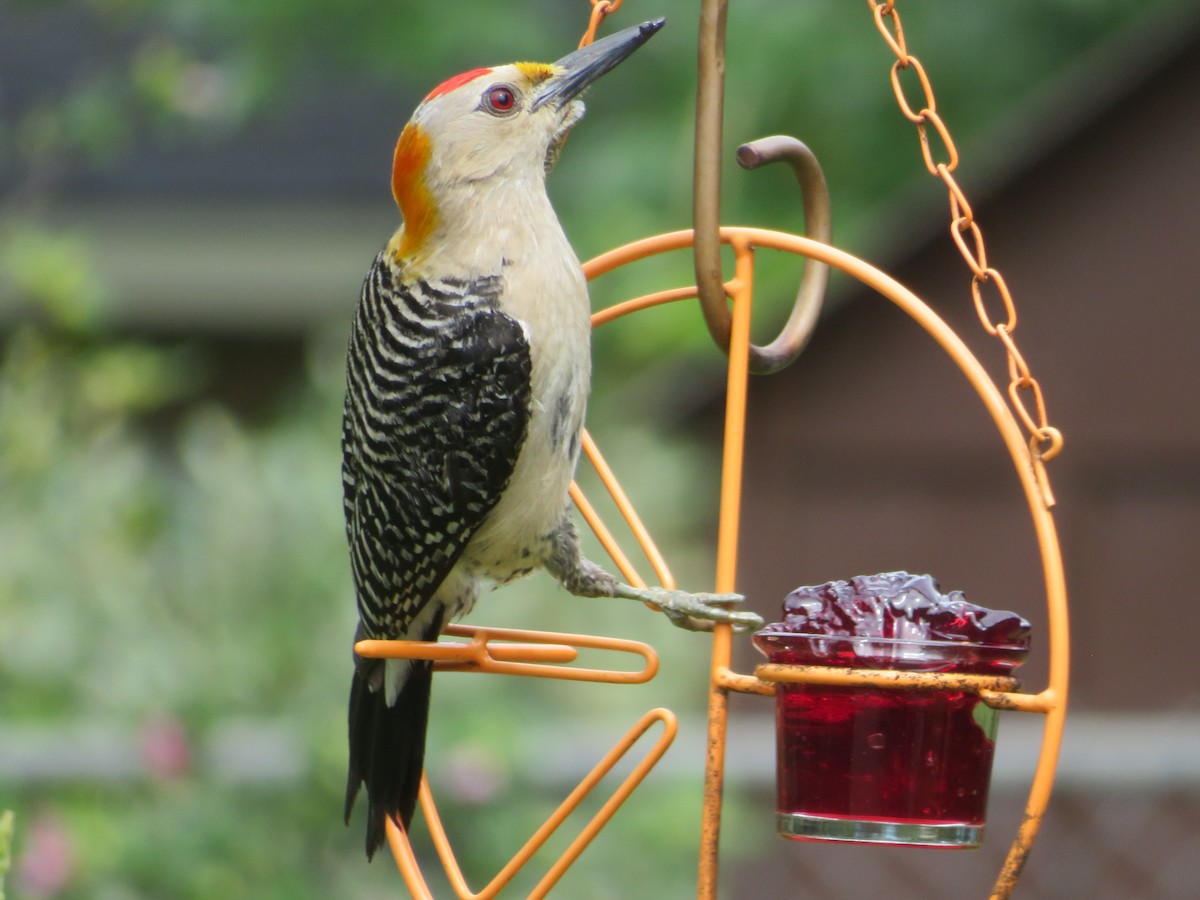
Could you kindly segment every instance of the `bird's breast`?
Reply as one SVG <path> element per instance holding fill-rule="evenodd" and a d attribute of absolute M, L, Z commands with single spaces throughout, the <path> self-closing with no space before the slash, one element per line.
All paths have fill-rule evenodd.
<path fill-rule="evenodd" d="M 468 562 L 496 581 L 507 581 L 543 564 L 549 553 L 551 540 L 562 520 L 577 458 L 590 383 L 590 311 L 585 279 L 574 254 L 563 237 L 560 246 L 527 261 L 511 260 L 505 265 L 501 309 L 519 321 L 525 330 L 531 353 L 531 407 L 527 433 L 506 491 L 468 548 Z"/>

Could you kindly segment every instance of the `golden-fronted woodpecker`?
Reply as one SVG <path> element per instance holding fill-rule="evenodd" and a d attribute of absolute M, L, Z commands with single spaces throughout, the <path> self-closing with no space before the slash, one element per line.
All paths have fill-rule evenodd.
<path fill-rule="evenodd" d="M 741 598 L 626 586 L 581 555 L 569 510 L 568 491 L 578 456 L 590 379 L 590 309 L 584 276 L 546 195 L 545 179 L 569 130 L 584 115 L 579 93 L 660 30 L 662 19 L 623 30 L 549 64 L 520 63 L 464 72 L 432 90 L 398 137 L 391 183 L 404 223 L 376 258 L 364 282 L 349 342 L 343 436 L 344 509 L 359 616 L 356 638 L 434 640 L 446 623 L 470 610 L 481 592 L 544 568 L 570 593 L 589 597 L 626 597 L 648 602 L 685 627 L 714 621 L 755 628 L 762 620 L 721 606 Z M 409 827 L 422 771 L 431 682 L 431 663 L 356 658 L 349 707 L 349 770 L 345 811 L 347 822 L 360 785 L 368 791 L 367 854 L 370 858 L 385 838 L 385 816 Z"/>

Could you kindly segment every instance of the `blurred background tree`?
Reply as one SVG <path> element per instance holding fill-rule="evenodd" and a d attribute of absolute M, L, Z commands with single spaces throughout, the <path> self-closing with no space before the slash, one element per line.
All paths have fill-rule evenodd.
<path fill-rule="evenodd" d="M 359 829 L 340 826 L 345 696 L 354 613 L 340 518 L 338 456 L 342 344 L 362 272 L 397 222 L 386 182 L 392 141 L 418 99 L 445 76 L 486 62 L 560 56 L 577 42 L 589 5 L 565 2 L 233 0 L 14 0 L 0 8 L 0 808 L 17 811 L 13 884 L 19 897 L 370 897 L 401 892 L 390 862 L 362 863 Z M 481 877 L 495 870 L 634 715 L 657 704 L 701 716 L 707 645 L 634 608 L 573 601 L 537 577 L 488 600 L 476 618 L 499 624 L 647 637 L 668 663 L 652 690 L 582 688 L 459 677 L 438 683 L 431 747 L 452 830 L 471 831 L 464 863 Z M 925 178 L 911 129 L 894 110 L 884 52 L 864 4 L 743 1 L 730 14 L 727 147 L 775 131 L 800 135 L 824 161 L 834 197 L 839 245 L 884 260 L 912 239 L 913 183 Z M 665 13 L 671 27 L 591 94 L 589 115 L 552 178 L 552 195 L 581 257 L 690 222 L 695 3 L 626 3 L 610 29 Z M 593 427 L 686 584 L 705 584 L 715 478 L 714 448 L 686 430 L 687 416 L 722 369 L 694 309 L 654 312 L 598 334 Z M 915 3 L 904 9 L 906 29 L 939 87 L 939 108 L 977 166 L 963 177 L 978 196 L 1011 151 L 998 136 L 1151 7 L 1108 0 L 1015 0 L 1005 6 Z M 639 793 L 563 884 L 566 897 L 686 896 L 692 891 L 701 763 L 675 751 L 673 766 Z M 785 172 L 742 174 L 729 167 L 725 220 L 797 230 L 799 204 Z M 596 289 L 596 305 L 691 278 L 683 255 L 606 278 Z M 784 314 L 796 272 L 784 264 L 763 281 L 762 331 Z M 738 853 L 736 796 L 724 850 Z"/>

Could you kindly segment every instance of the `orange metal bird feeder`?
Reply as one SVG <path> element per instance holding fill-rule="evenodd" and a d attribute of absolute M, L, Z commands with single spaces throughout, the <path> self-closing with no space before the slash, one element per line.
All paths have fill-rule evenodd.
<path fill-rule="evenodd" d="M 1012 339 L 1017 311 L 1001 274 L 988 264 L 982 234 L 954 177 L 959 155 L 938 113 L 929 80 L 918 59 L 908 52 L 895 2 L 868 1 L 878 28 L 896 58 L 890 76 L 902 113 L 916 125 L 926 166 L 950 191 L 951 235 L 972 272 L 971 293 L 985 331 L 1000 340 L 1008 356 L 1010 383 L 1002 393 L 960 337 L 916 295 L 881 271 L 829 244 L 828 202 L 819 166 L 804 146 L 791 138 L 771 138 L 740 147 L 738 159 L 746 168 L 783 160 L 795 170 L 803 194 L 808 238 L 759 228 L 720 227 L 719 190 L 726 0 L 701 0 L 700 65 L 696 137 L 695 228 L 644 239 L 603 254 L 583 266 L 589 280 L 655 254 L 694 248 L 696 284 L 628 300 L 593 315 L 594 327 L 657 305 L 698 298 L 713 338 L 729 354 L 715 586 L 717 593 L 735 589 L 748 376 L 752 372 L 770 372 L 786 366 L 802 349 L 815 323 L 830 265 L 851 276 L 900 308 L 951 357 L 990 415 L 1016 469 L 1040 548 L 1048 613 L 1050 655 L 1048 685 L 1038 693 L 1017 693 L 1012 678 L 765 664 L 749 676 L 731 671 L 732 629 L 727 624 L 714 627 L 710 672 L 706 771 L 697 897 L 715 898 L 729 692 L 774 695 L 779 684 L 859 685 L 888 690 L 966 690 L 991 707 L 1045 715 L 1042 746 L 1023 820 L 993 888 L 992 900 L 1010 897 L 1036 836 L 1052 789 L 1066 711 L 1069 644 L 1065 578 L 1052 510 L 1054 501 L 1045 464 L 1061 450 L 1061 434 L 1048 424 L 1042 393 Z M 355 649 L 363 657 L 432 659 L 438 671 L 494 673 L 619 684 L 643 683 L 654 678 L 660 665 L 653 649 L 644 643 L 596 637 L 457 625 L 446 628 L 447 642 L 363 641 Z M 528 895 L 543 898 L 664 754 L 677 733 L 676 717 L 667 709 L 651 709 L 627 732 L 484 889 L 472 891 L 459 867 L 426 780 L 421 783 L 421 807 L 448 878 L 459 898 L 491 898 L 501 891 L 627 752 L 658 723 L 664 727 L 650 748 Z M 750 344 L 755 248 L 793 253 L 809 260 L 793 312 L 778 339 L 764 348 Z M 669 567 L 591 437 L 585 434 L 584 451 L 664 588 L 676 586 Z M 638 587 L 646 584 L 584 494 L 575 485 L 571 498 L 627 581 Z M 405 831 L 389 820 L 388 839 L 404 882 L 414 897 L 433 897 Z M 571 666 L 579 649 L 598 649 L 637 658 L 636 668 L 604 670 Z M 899 86 L 900 72 L 915 70 L 924 96 L 922 108 L 915 112 Z M 621 0 L 591 0 L 592 15 L 582 44 L 590 41 L 603 18 L 621 6 Z M 987 284 L 1002 302 L 1005 322 L 993 323 L 981 294 Z M 721 245 L 733 249 L 734 271 L 730 280 L 722 275 Z M 926 132 L 932 125 L 947 158 L 936 162 Z"/>

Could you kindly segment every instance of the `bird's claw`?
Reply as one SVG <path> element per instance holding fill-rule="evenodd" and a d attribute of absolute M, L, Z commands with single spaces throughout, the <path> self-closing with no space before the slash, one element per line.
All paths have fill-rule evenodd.
<path fill-rule="evenodd" d="M 727 609 L 728 605 L 741 603 L 745 598 L 737 593 L 695 593 L 663 588 L 633 588 L 622 585 L 625 590 L 622 595 L 648 603 L 665 614 L 672 623 L 679 627 L 695 631 L 711 631 L 715 624 L 729 624 L 738 632 L 754 631 L 763 627 L 764 621 L 757 613 Z"/>

